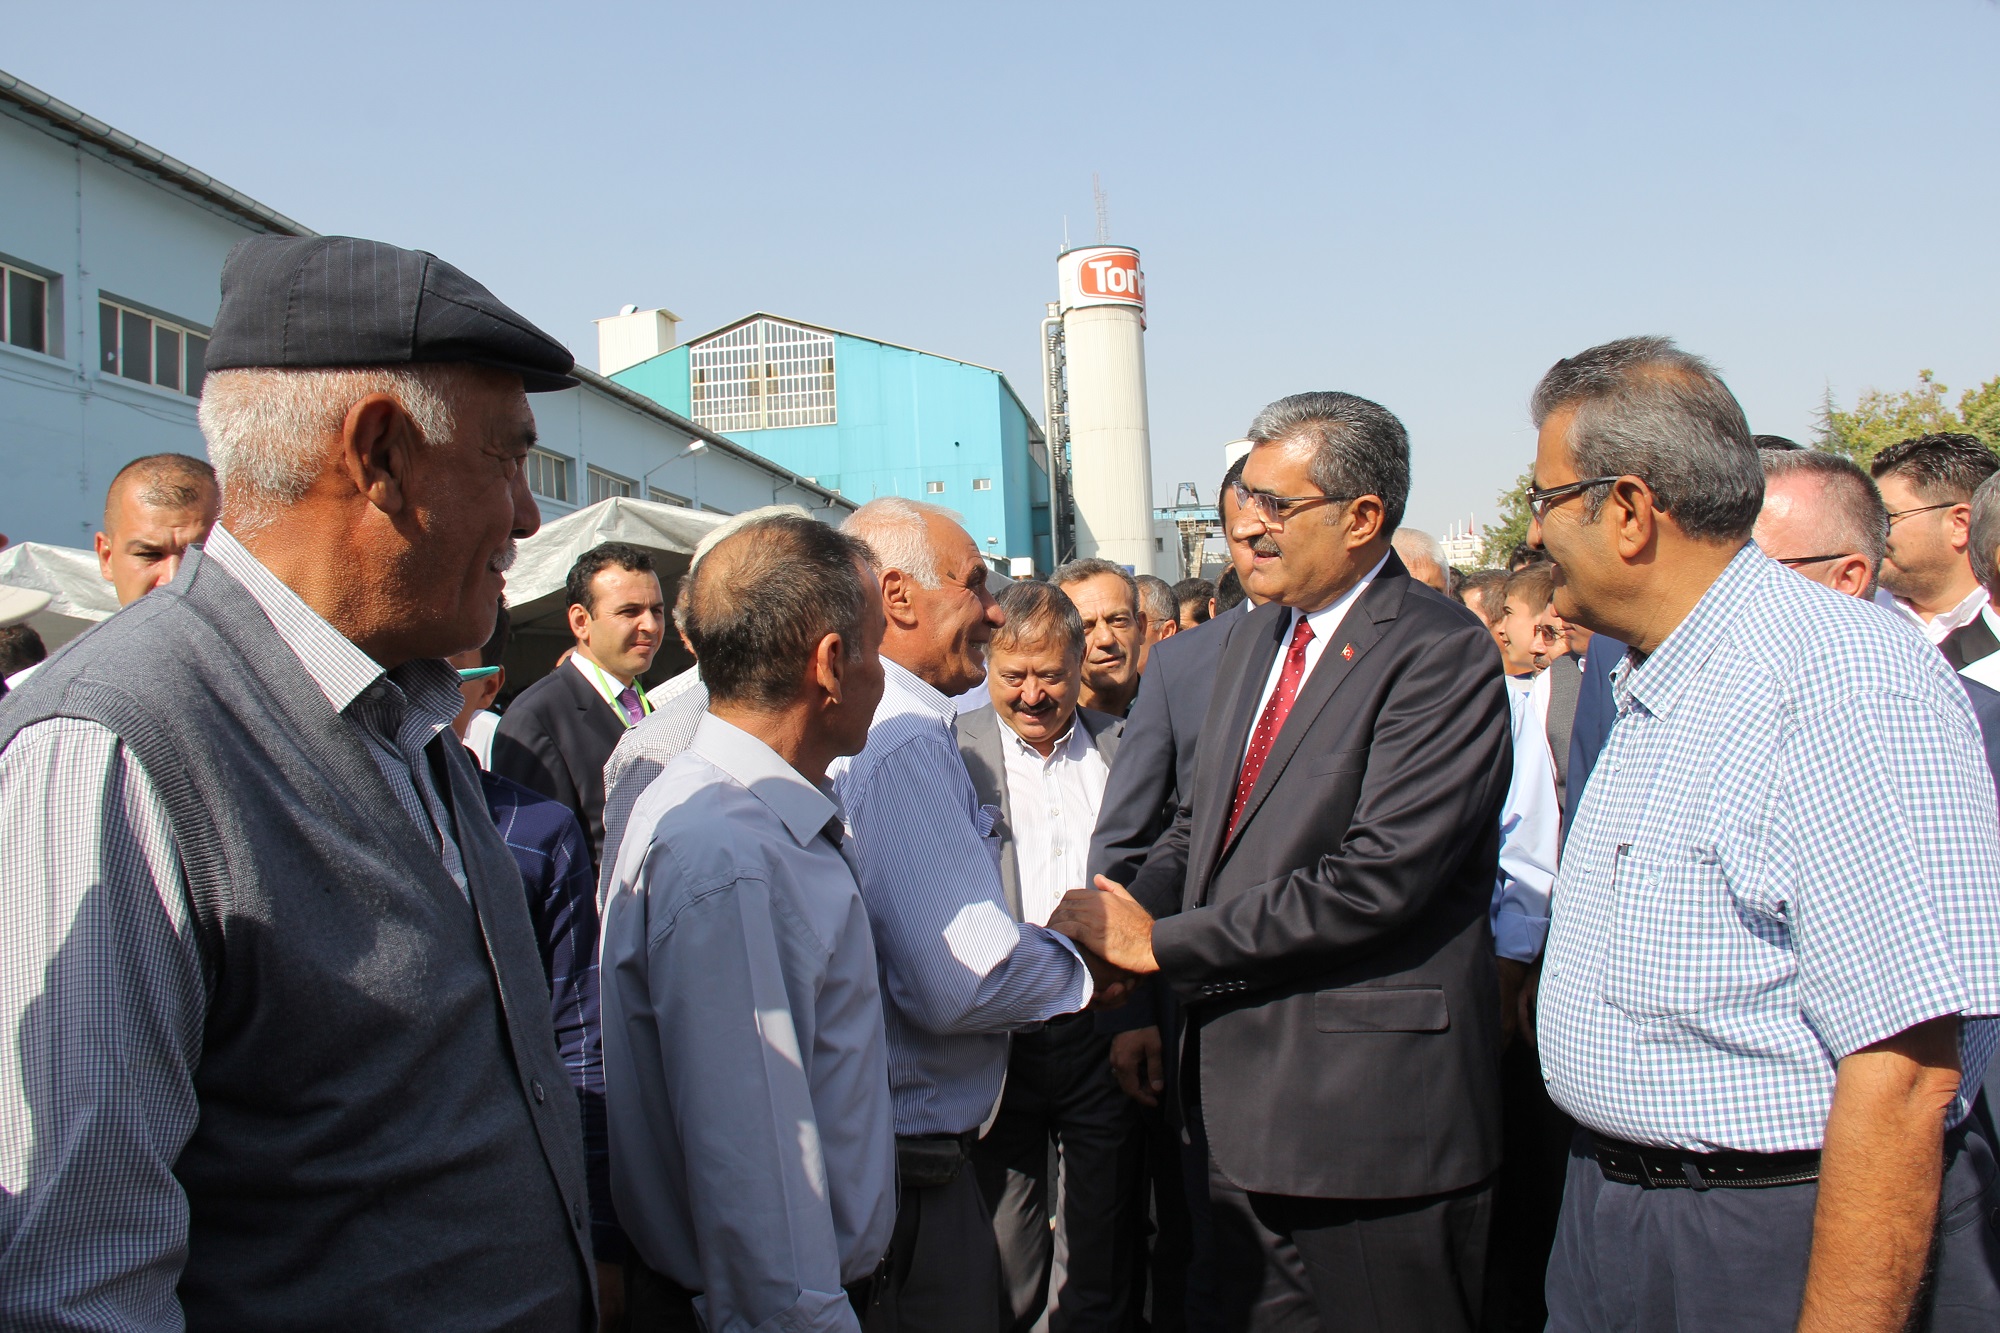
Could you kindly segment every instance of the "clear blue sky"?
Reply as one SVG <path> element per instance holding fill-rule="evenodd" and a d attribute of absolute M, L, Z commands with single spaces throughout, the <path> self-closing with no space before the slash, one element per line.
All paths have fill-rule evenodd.
<path fill-rule="evenodd" d="M 1306 388 L 1342 388 L 1383 401 L 1410 425 L 1417 464 L 1409 521 L 1437 529 L 1491 501 L 1532 456 L 1524 400 L 1553 359 L 1619 334 L 1665 332 L 1718 361 L 1758 429 L 1806 437 L 1822 394 L 1906 386 L 1929 367 L 1955 391 L 2000 372 L 2000 11 L 1992 0 L 1595 3 L 809 5 L 285 3 L 118 4 L 14 6 L 1 66 L 312 226 L 430 249 L 458 263 L 595 363 L 592 320 L 629 302 L 675 309 L 691 334 L 760 307 L 1000 367 L 1038 407 L 1037 331 L 1066 217 L 1074 240 L 1092 239 L 1091 172 L 1103 174 L 1114 240 L 1141 248 L 1148 277 L 1154 470 L 1161 497 L 1189 478 L 1210 498 L 1226 442 L 1266 400 Z"/>

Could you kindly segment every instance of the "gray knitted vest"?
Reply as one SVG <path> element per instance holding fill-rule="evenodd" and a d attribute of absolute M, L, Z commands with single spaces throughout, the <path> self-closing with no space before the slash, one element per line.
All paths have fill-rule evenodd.
<path fill-rule="evenodd" d="M 86 718 L 115 732 L 143 766 L 167 806 L 200 933 L 209 997 L 198 1069 L 199 1124 L 174 1166 L 189 1203 L 191 1239 L 179 1291 L 190 1329 L 583 1329 L 589 1316 L 588 1221 L 577 1105 L 556 1052 L 545 985 L 518 873 L 486 810 L 475 771 L 447 732 L 433 745 L 432 772 L 445 771 L 470 886 L 469 905 L 368 754 L 246 591 L 219 565 L 190 554 L 177 578 L 64 649 L 0 707 L 0 748 L 23 728 L 52 717 Z"/>

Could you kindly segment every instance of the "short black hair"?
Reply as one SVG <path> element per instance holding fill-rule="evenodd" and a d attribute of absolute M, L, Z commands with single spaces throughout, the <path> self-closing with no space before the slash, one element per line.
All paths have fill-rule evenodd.
<path fill-rule="evenodd" d="M 1463 575 L 1454 583 L 1453 596 L 1461 603 L 1470 607 L 1469 597 L 1475 593 L 1482 599 L 1479 613 L 1485 619 L 1489 610 L 1496 619 L 1501 609 L 1499 602 L 1504 600 L 1504 589 L 1511 578 L 1507 571 L 1493 568 L 1479 568 Z M 1493 597 L 1496 592 L 1500 593 L 1500 599 Z"/>
<path fill-rule="evenodd" d="M 1236 570 L 1232 567 L 1223 573 L 1216 585 L 1216 603 L 1217 615 L 1231 610 L 1243 602 L 1247 596 Z"/>
<path fill-rule="evenodd" d="M 849 660 L 861 657 L 861 629 L 875 554 L 865 541 L 820 522 L 797 514 L 779 514 L 744 526 L 711 548 L 693 572 L 685 627 L 711 700 L 771 709 L 792 702 L 812 654 L 826 634 L 840 634 Z"/>
<path fill-rule="evenodd" d="M 1802 449 L 1801 445 L 1787 437 L 1771 434 L 1754 434 L 1751 441 L 1760 452 L 1776 452 L 1797 451 Z"/>
<path fill-rule="evenodd" d="M 1248 451 L 1240 455 L 1227 467 L 1220 487 L 1217 493 L 1217 507 L 1219 513 L 1223 496 L 1231 492 L 1235 484 L 1240 481 L 1248 458 Z"/>
<path fill-rule="evenodd" d="M 139 487 L 137 498 L 148 507 L 175 510 L 213 506 L 220 495 L 216 474 L 209 462 L 184 454 L 169 452 L 144 456 L 127 463 L 115 474 L 106 490 L 105 513 L 108 527 L 112 499 L 126 482 Z"/>
<path fill-rule="evenodd" d="M 46 647 L 38 632 L 25 623 L 0 628 L 0 677 L 16 673 L 45 660 L 48 656 Z"/>
<path fill-rule="evenodd" d="M 1907 438 L 1881 451 L 1870 463 L 1870 475 L 1878 481 L 1891 474 L 1902 478 L 1928 503 L 1968 503 L 1982 482 L 2000 471 L 2000 458 L 1976 436 L 1957 432 L 1938 432 Z"/>
<path fill-rule="evenodd" d="M 1174 585 L 1173 590 L 1179 611 L 1184 616 L 1191 615 L 1195 623 L 1207 622 L 1210 614 L 1210 601 L 1215 598 L 1217 590 L 1215 583 L 1203 578 L 1196 577 L 1185 579 Z"/>
<path fill-rule="evenodd" d="M 1537 564 L 1549 562 L 1551 558 L 1545 549 L 1531 546 L 1526 541 L 1515 544 L 1508 557 L 1507 569 L 1510 573 L 1519 572 Z"/>
<path fill-rule="evenodd" d="M 594 615 L 594 593 L 591 586 L 596 575 L 609 567 L 635 572 L 658 575 L 652 556 L 646 549 L 629 543 L 613 541 L 603 543 L 583 553 L 572 566 L 566 578 L 566 606 L 579 605 Z"/>
<path fill-rule="evenodd" d="M 1067 654 L 1080 663 L 1086 648 L 1086 636 L 1080 615 L 1066 592 L 1051 583 L 1029 580 L 1017 580 L 1004 589 L 996 600 L 1005 614 L 1005 622 L 992 633 L 991 648 L 1009 651 L 1029 645 L 1039 646 L 1052 641 L 1059 642 Z"/>
<path fill-rule="evenodd" d="M 494 630 L 486 643 L 480 650 L 480 663 L 482 667 L 492 667 L 502 665 L 503 657 L 511 635 L 511 616 L 504 598 L 498 606 Z"/>

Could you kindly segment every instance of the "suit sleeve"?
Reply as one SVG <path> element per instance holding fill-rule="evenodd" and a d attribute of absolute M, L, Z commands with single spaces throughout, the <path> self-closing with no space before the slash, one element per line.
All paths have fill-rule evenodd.
<path fill-rule="evenodd" d="M 540 701 L 523 698 L 503 716 L 496 731 L 492 753 L 492 771 L 574 810 L 579 807 L 578 795 L 542 709 L 537 706 Z"/>
<path fill-rule="evenodd" d="M 1163 679 L 1142 685 L 1121 738 L 1110 770 L 1092 839 L 1088 865 L 1089 875 L 1102 874 L 1129 888 L 1152 847 L 1170 821 L 1175 790 L 1176 743 L 1168 705 L 1169 683 Z"/>
<path fill-rule="evenodd" d="M 1478 657 L 1483 631 L 1470 628 L 1443 636 L 1411 662 L 1394 684 L 1376 719 L 1362 789 L 1345 837 L 1337 848 L 1309 864 L 1221 904 L 1159 920 L 1154 931 L 1154 952 L 1166 981 L 1182 996 L 1200 998 L 1207 983 L 1246 980 L 1272 986 L 1319 970 L 1392 939 L 1432 905 L 1439 889 L 1458 880 L 1463 858 L 1496 824 L 1512 768 L 1510 710 L 1499 671 L 1468 672 L 1465 663 Z M 1311 809 L 1286 810 L 1282 787 L 1267 798 L 1258 816 L 1312 818 Z M 1154 869 L 1151 857 L 1141 879 Z"/>

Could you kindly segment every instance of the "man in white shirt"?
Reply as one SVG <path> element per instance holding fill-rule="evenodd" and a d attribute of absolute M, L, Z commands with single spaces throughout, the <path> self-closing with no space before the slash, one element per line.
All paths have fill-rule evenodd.
<path fill-rule="evenodd" d="M 1989 597 L 1968 560 L 1970 506 L 1974 490 L 2000 468 L 2000 461 L 1976 436 L 1938 432 L 1906 439 L 1877 454 L 1869 468 L 1888 510 L 1887 552 L 1879 570 L 1882 589 L 1876 600 L 1898 612 L 1940 646 L 1953 633 L 1977 621 Z M 1952 662 L 1956 669 L 1966 664 L 1966 659 Z"/>
<path fill-rule="evenodd" d="M 1052 1333 L 1088 1330 L 1110 1333 L 1125 1328 L 1138 1251 L 1136 1104 L 1122 1093 L 1109 1063 L 1111 1035 L 1099 1033 L 1092 1014 L 1070 1014 L 1014 1037 L 1000 1111 L 973 1153 L 979 1182 L 993 1221 L 1014 1333 L 1044 1326 Z M 1001 873 L 1009 907 L 1017 919 L 1043 926 L 1068 889 L 1086 883 L 1091 840 L 1123 722 L 1109 714 L 1078 707 L 1085 647 L 1084 623 L 1064 591 L 1044 582 L 1016 582 L 998 598 L 1006 622 L 993 633 L 987 679 L 988 704 L 958 718 L 959 747 L 981 805 L 996 808 Z M 1054 1232 L 1050 1227 L 1049 1145 L 1059 1146 L 1061 1179 Z"/>
<path fill-rule="evenodd" d="M 899 1164 L 899 1213 L 883 1297 L 884 1319 L 899 1327 L 989 1333 L 1000 1321 L 999 1263 L 990 1222 L 966 1156 L 1002 1092 L 1010 1033 L 1082 1009 L 1097 992 L 1091 966 L 1064 938 L 1009 913 L 998 870 L 997 810 L 979 802 L 957 747 L 953 698 L 984 678 L 984 648 L 1003 616 L 986 585 L 987 567 L 972 539 L 947 510 L 899 498 L 873 500 L 847 519 L 843 529 L 865 539 L 876 553 L 888 623 L 882 653 L 887 684 L 863 753 L 833 765 L 834 784 L 850 826 L 881 969 Z"/>
<path fill-rule="evenodd" d="M 711 697 L 692 742 L 641 796 L 618 854 L 601 955 L 607 1095 L 618 1213 L 637 1253 L 626 1280 L 631 1328 L 858 1333 L 895 1220 L 895 1164 L 878 968 L 853 856 L 825 776 L 829 762 L 862 749 L 883 688 L 881 599 L 865 544 L 808 518 L 782 515 L 751 525 L 711 551 L 689 601 L 688 626 Z"/>

